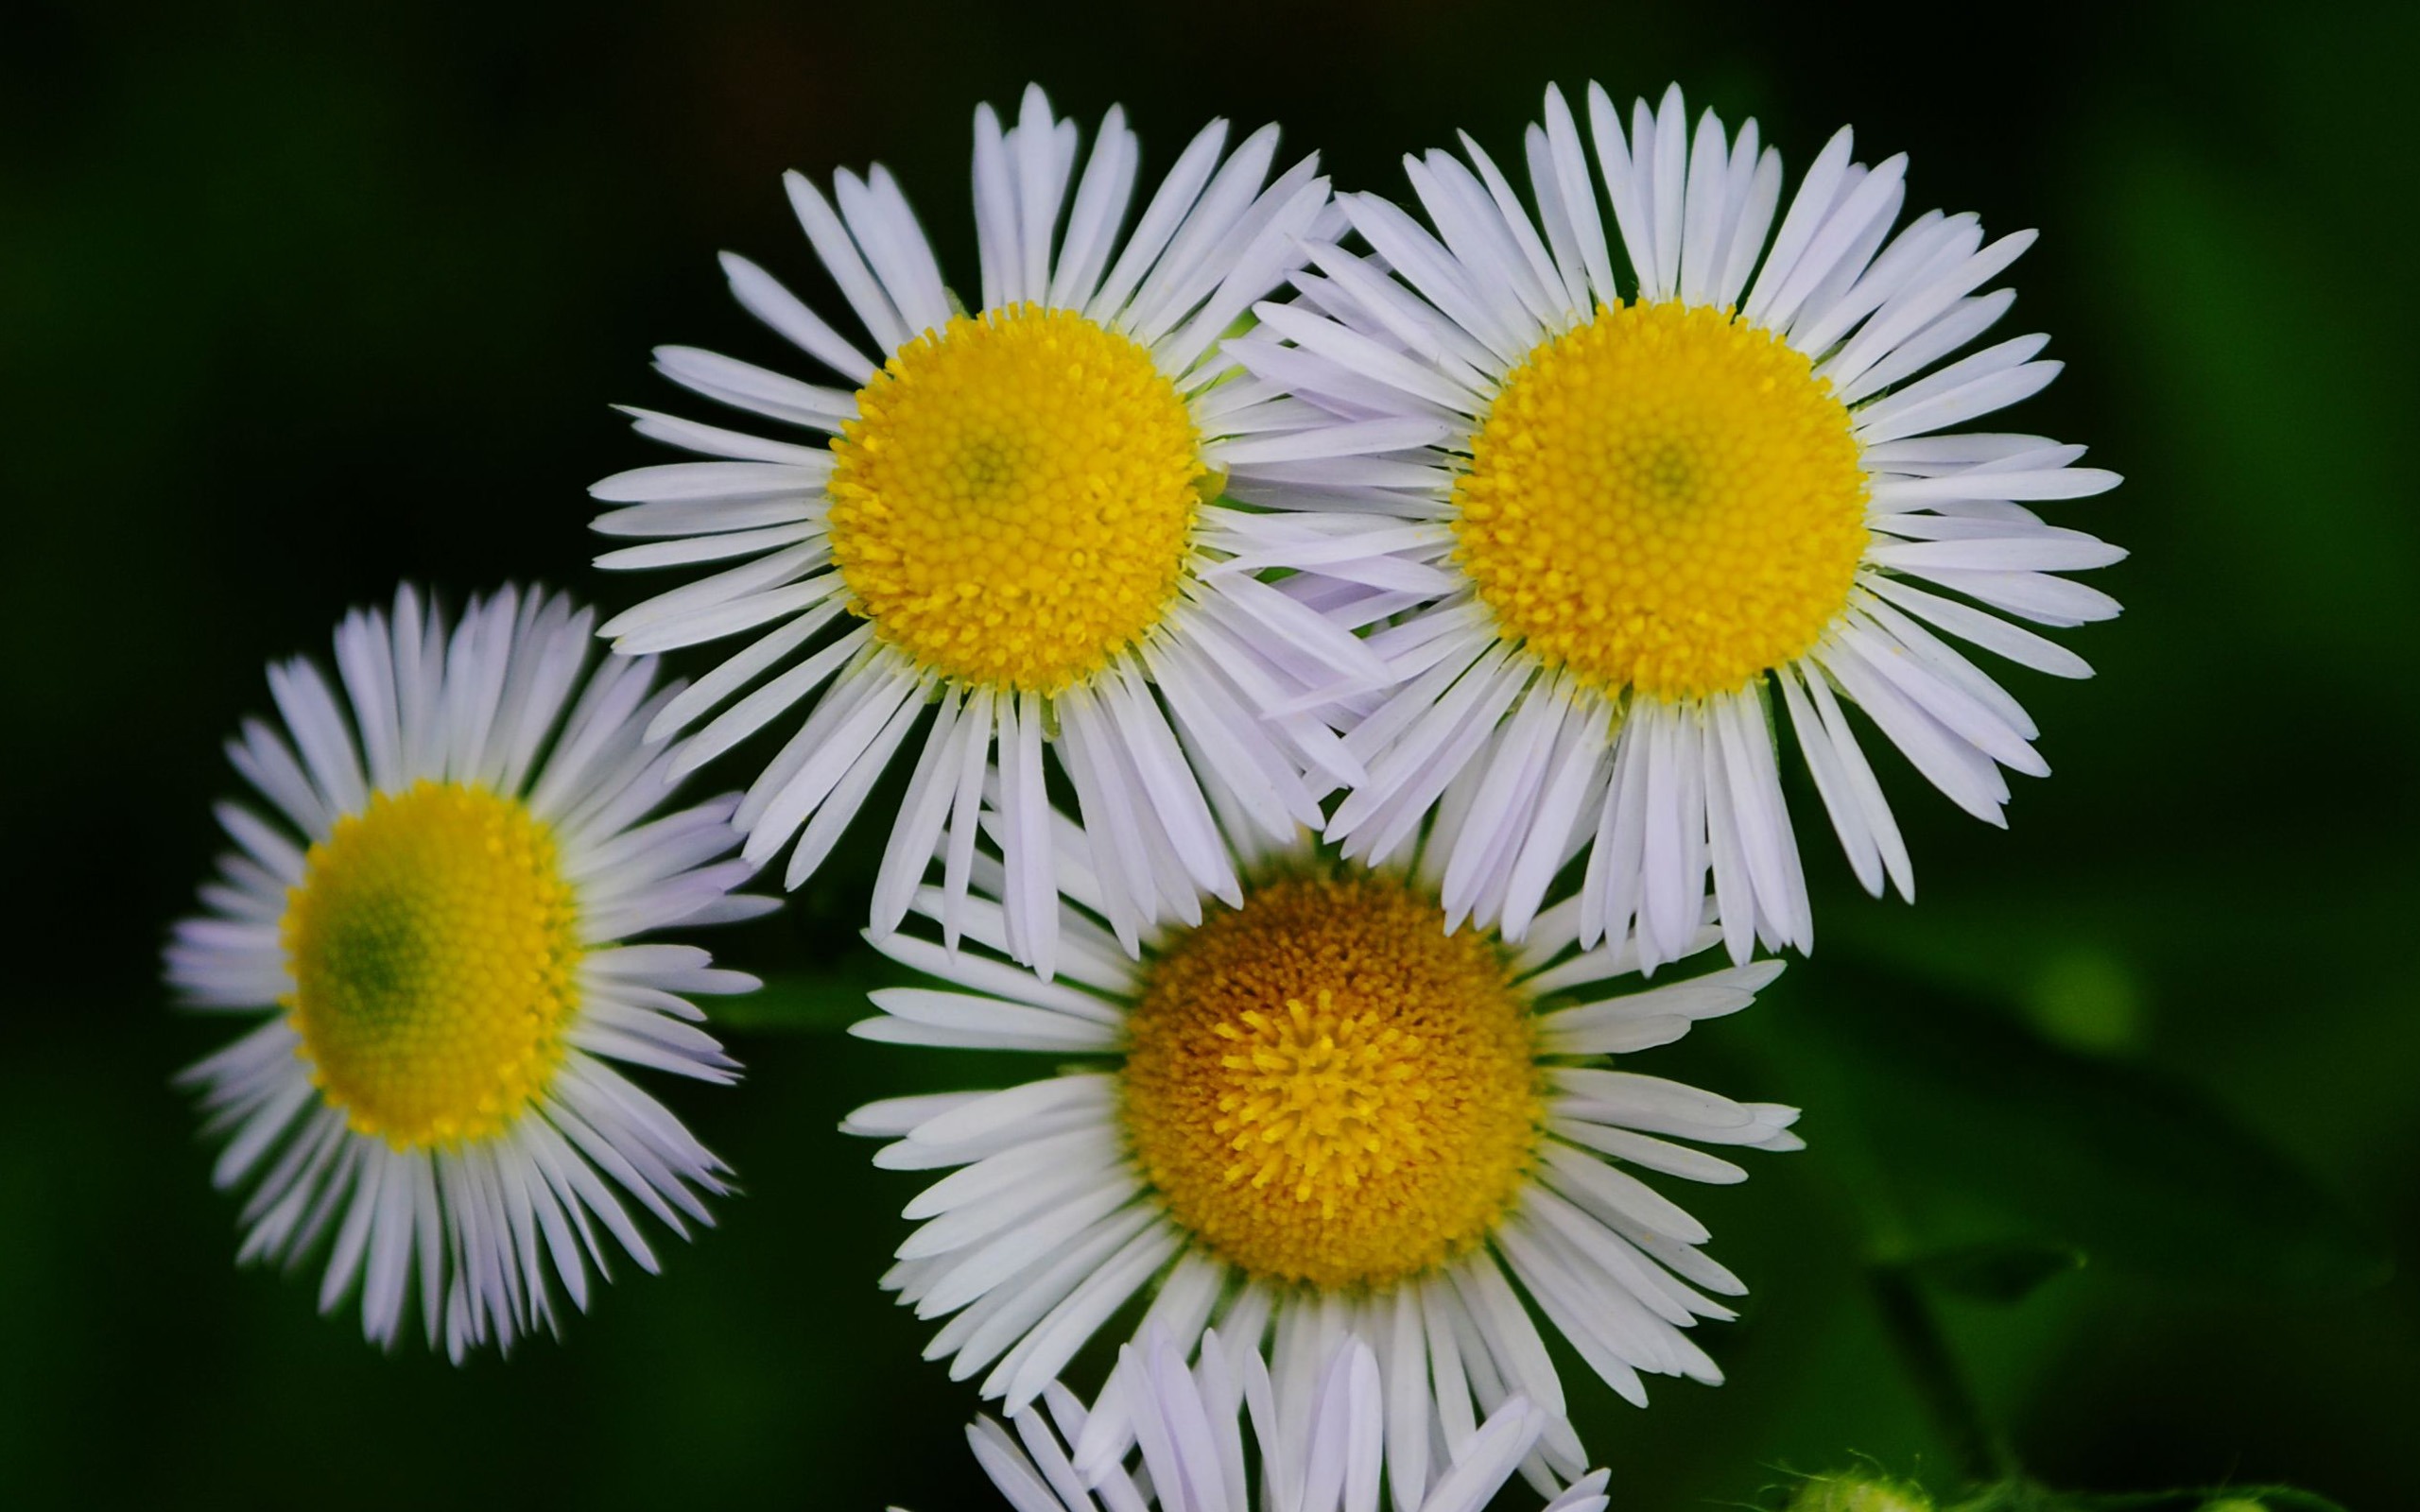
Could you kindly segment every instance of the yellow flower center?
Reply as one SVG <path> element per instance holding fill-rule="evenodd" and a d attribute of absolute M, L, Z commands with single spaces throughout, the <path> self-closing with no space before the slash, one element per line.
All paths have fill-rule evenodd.
<path fill-rule="evenodd" d="M 476 787 L 424 781 L 401 795 L 373 795 L 366 812 L 339 818 L 329 837 L 310 849 L 302 884 L 290 890 L 281 933 L 296 991 L 285 1003 L 318 1087 L 355 1130 L 404 1149 L 485 1138 L 501 1130 L 546 1083 L 562 1056 L 562 1034 L 578 1002 L 573 976 L 581 954 L 573 889 L 560 872 L 553 835 L 517 800 Z"/>
<path fill-rule="evenodd" d="M 1131 1048 L 1122 1074 L 1124 1122 L 1140 1165 L 1177 1220 L 1220 1257 L 1260 1278 L 1330 1287 L 1384 1284 L 1423 1271 L 1478 1245 L 1505 1212 L 1530 1167 L 1544 1108 L 1530 1013 L 1498 945 L 1477 929 L 1447 935 L 1436 901 L 1391 876 L 1368 872 L 1284 878 L 1254 888 L 1239 910 L 1219 910 L 1154 963 L 1130 1022 Z"/>
<path fill-rule="evenodd" d="M 832 444 L 837 463 L 828 486 L 830 543 L 858 612 L 918 662 L 965 682 L 1048 693 L 1084 679 L 1157 624 L 1177 592 L 1199 501 L 1217 492 L 1184 401 L 1141 346 L 1074 313 L 1024 304 L 959 318 L 901 348 L 857 395 L 859 415 Z"/>
<path fill-rule="evenodd" d="M 1864 522 L 1867 484 L 1847 410 L 1805 356 L 1769 332 L 1711 307 L 1662 302 L 1599 308 L 1591 322 L 1542 343 L 1506 380 L 1473 441 L 1471 465 L 1455 489 L 1458 558 L 1497 619 L 1499 634 L 1601 689 L 1679 700 L 1734 690 L 1806 653 L 1844 609 L 1868 536 Z"/>

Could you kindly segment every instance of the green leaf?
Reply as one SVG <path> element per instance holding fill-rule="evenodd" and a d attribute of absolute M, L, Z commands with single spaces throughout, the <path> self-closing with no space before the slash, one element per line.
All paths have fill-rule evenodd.
<path fill-rule="evenodd" d="M 2352 1294 L 2384 1279 L 2386 1255 L 2330 1194 L 2206 1098 L 2138 1066 L 2060 1050 L 1978 1002 L 1853 963 L 1831 961 L 1791 972 L 1772 1030 L 1806 1071 L 1809 1143 L 1841 1149 L 1841 1173 L 1864 1179 L 1883 1260 L 2006 1246 L 2088 1253 L 2096 1267 L 2186 1290 L 2301 1298 Z M 1969 1275 L 2009 1280 L 2027 1267 L 2006 1255 Z"/>
<path fill-rule="evenodd" d="M 874 1014 L 866 995 L 871 988 L 884 985 L 875 973 L 853 971 L 814 973 L 785 973 L 769 976 L 757 991 L 717 1002 L 710 1011 L 715 1027 L 741 1034 L 838 1034 L 851 1024 Z"/>
<path fill-rule="evenodd" d="M 2049 1280 L 2083 1268 L 2087 1261 L 2084 1252 L 2071 1245 L 2031 1238 L 2016 1238 L 1957 1246 L 1910 1258 L 1898 1263 L 1911 1275 L 1932 1287 L 1971 1299 L 2005 1304 L 2020 1302 Z"/>
<path fill-rule="evenodd" d="M 2339 1503 L 2311 1492 L 2280 1486 L 2240 1487 L 2222 1487 L 2121 1495 L 2076 1495 L 2063 1503 L 2081 1512 L 2345 1512 Z"/>

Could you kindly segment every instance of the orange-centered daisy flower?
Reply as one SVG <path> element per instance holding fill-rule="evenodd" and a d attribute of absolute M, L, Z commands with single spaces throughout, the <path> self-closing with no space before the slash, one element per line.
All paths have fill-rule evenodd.
<path fill-rule="evenodd" d="M 1745 1005 L 1781 966 L 1766 961 L 1642 990 L 1630 942 L 1577 946 L 1577 900 L 1545 912 L 1517 948 L 1482 928 L 1448 932 L 1433 869 L 1368 868 L 1309 845 L 1245 850 L 1239 901 L 1209 906 L 1198 925 L 1163 925 L 1131 961 L 1101 922 L 1107 900 L 1063 819 L 1061 980 L 1046 983 L 992 954 L 1006 941 L 998 908 L 969 905 L 960 952 L 906 932 L 881 942 L 892 957 L 949 986 L 879 990 L 862 1036 L 894 1042 L 1045 1053 L 1056 1069 L 1006 1090 L 906 1098 L 859 1109 L 846 1127 L 892 1140 L 875 1158 L 885 1167 L 950 1171 L 905 1209 L 917 1223 L 884 1284 L 942 1328 L 927 1350 L 1019 1412 L 1138 1293 L 1188 1357 L 1209 1323 L 1243 1349 L 1267 1348 L 1285 1400 L 1308 1392 L 1302 1377 L 1341 1328 L 1377 1343 L 1385 1364 L 1390 1469 L 1400 1489 L 1443 1474 L 1475 1423 L 1517 1392 L 1547 1415 L 1535 1472 L 1569 1480 L 1586 1466 L 1537 1323 L 1540 1314 L 1615 1390 L 1643 1404 L 1642 1374 L 1721 1378 L 1690 1332 L 1742 1285 L 1701 1250 L 1708 1230 L 1638 1173 L 1730 1183 L 1747 1172 L 1696 1145 L 1793 1150 L 1795 1108 L 1727 1099 L 1632 1070 L 1627 1059 Z M 1113 1376 L 1073 1449 L 1088 1480 L 1114 1469 L 1132 1440 L 1131 1383 Z M 944 901 L 929 888 L 917 906 L 936 914 Z"/>

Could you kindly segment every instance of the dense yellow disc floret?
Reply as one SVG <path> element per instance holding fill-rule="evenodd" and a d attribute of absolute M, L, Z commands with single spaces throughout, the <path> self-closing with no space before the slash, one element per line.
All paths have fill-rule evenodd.
<path fill-rule="evenodd" d="M 486 1138 L 507 1125 L 545 1085 L 562 1056 L 562 1034 L 578 1002 L 573 977 L 581 955 L 573 889 L 561 875 L 553 835 L 519 801 L 477 787 L 424 781 L 401 795 L 374 795 L 365 812 L 339 819 L 329 837 L 310 849 L 303 882 L 290 891 L 281 932 L 296 990 L 285 1002 L 317 1086 L 356 1131 L 407 1148 Z"/>
<path fill-rule="evenodd" d="M 1592 321 L 1544 343 L 1509 375 L 1473 441 L 1471 465 L 1454 491 L 1458 558 L 1496 617 L 1499 631 L 1550 666 L 1567 666 L 1593 686 L 1675 700 L 1734 690 L 1807 652 L 1844 609 L 1868 536 L 1864 522 L 1867 484 L 1848 411 L 1805 356 L 1767 331 L 1711 307 L 1662 302 L 1599 308 Z"/>
<path fill-rule="evenodd" d="M 1380 1285 L 1425 1270 L 1479 1245 L 1503 1215 L 1531 1166 L 1543 1108 L 1531 1015 L 1499 946 L 1480 930 L 1447 935 L 1435 899 L 1387 874 L 1286 877 L 1253 888 L 1240 910 L 1218 910 L 1154 963 L 1130 1021 L 1131 1047 L 1122 1074 L 1123 1117 L 1138 1162 L 1176 1219 L 1219 1256 L 1260 1278 L 1328 1287 Z"/>
<path fill-rule="evenodd" d="M 837 463 L 828 487 L 831 546 L 858 612 L 873 620 L 879 637 L 950 678 L 995 688 L 1052 692 L 1088 678 L 1158 622 L 1176 594 L 1200 499 L 1217 492 L 1184 399 L 1141 346 L 1077 314 L 1025 304 L 956 318 L 902 348 L 857 395 L 859 415 L 832 444 Z"/>

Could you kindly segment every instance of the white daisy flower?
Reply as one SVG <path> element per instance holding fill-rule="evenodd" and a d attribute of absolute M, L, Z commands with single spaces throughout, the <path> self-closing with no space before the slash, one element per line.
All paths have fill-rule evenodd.
<path fill-rule="evenodd" d="M 655 690 L 653 662 L 608 660 L 584 680 L 594 617 L 562 598 L 510 589 L 469 605 L 456 627 L 404 588 L 392 613 L 354 611 L 335 635 L 341 696 L 307 658 L 269 666 L 268 680 L 285 728 L 248 719 L 227 751 L 268 810 L 225 802 L 216 813 L 234 845 L 166 949 L 166 977 L 190 1005 L 261 1020 L 237 1041 L 185 1072 L 214 1129 L 231 1136 L 212 1173 L 217 1187 L 250 1186 L 239 1259 L 295 1263 L 334 1227 L 320 1306 L 332 1311 L 358 1282 L 366 1336 L 390 1345 L 416 1305 L 428 1340 L 456 1357 L 556 1322 L 555 1284 L 580 1309 L 614 1246 L 649 1272 L 657 1263 L 616 1188 L 678 1233 L 712 1219 L 700 1198 L 724 1192 L 724 1166 L 614 1062 L 723 1084 L 736 1073 L 686 996 L 751 990 L 756 984 L 691 946 L 624 941 L 669 926 L 745 919 L 776 903 L 731 892 L 753 868 L 733 858 L 732 796 L 662 815 L 673 754 L 645 747 L 640 730 L 679 690 Z"/>
<path fill-rule="evenodd" d="M 1577 1475 L 1585 1463 L 1539 1330 L 1512 1282 L 1614 1390 L 1643 1404 L 1643 1372 L 1721 1378 L 1687 1332 L 1699 1318 L 1734 1315 L 1703 1293 L 1740 1294 L 1741 1282 L 1700 1251 L 1708 1230 L 1632 1171 L 1722 1183 L 1745 1178 L 1741 1167 L 1681 1143 L 1794 1150 L 1796 1109 L 1721 1097 L 1603 1062 L 1681 1038 L 1697 1020 L 1737 1011 L 1781 969 L 1771 961 L 1639 990 L 1632 944 L 1577 950 L 1577 902 L 1545 911 L 1517 950 L 1482 928 L 1447 933 L 1433 873 L 1369 869 L 1308 847 L 1245 854 L 1242 902 L 1149 936 L 1141 961 L 1130 961 L 1098 919 L 1106 903 L 1074 824 L 1059 820 L 1063 981 L 1046 982 L 989 954 L 1006 941 L 1001 910 L 978 901 L 966 906 L 964 951 L 902 932 L 880 943 L 889 955 L 950 986 L 878 990 L 860 1037 L 901 1043 L 1047 1052 L 1062 1069 L 1003 1091 L 908 1097 L 860 1108 L 843 1127 L 890 1140 L 875 1163 L 899 1169 L 955 1169 L 904 1210 L 918 1224 L 883 1283 L 925 1318 L 948 1318 L 926 1351 L 1021 1412 L 1132 1297 L 1151 1295 L 1148 1316 L 1189 1350 L 1210 1322 L 1248 1349 L 1270 1334 L 1280 1398 L 1306 1398 L 1311 1374 L 1343 1331 L 1372 1339 L 1385 1368 L 1389 1460 L 1401 1506 L 1410 1508 L 1482 1417 L 1518 1391 L 1550 1417 L 1531 1475 Z M 1133 1420 L 1114 1375 L 1075 1453 L 1089 1481 L 1124 1454 Z M 927 887 L 916 906 L 930 917 L 945 901 Z"/>
<path fill-rule="evenodd" d="M 1210 768 L 1272 835 L 1322 818 L 1308 771 L 1323 789 L 1367 775 L 1313 711 L 1338 689 L 1382 686 L 1384 663 L 1297 587 L 1263 583 L 1258 569 L 1311 562 L 1325 549 L 1323 518 L 1236 508 L 1311 458 L 1365 444 L 1410 445 L 1443 433 L 1425 420 L 1335 435 L 1304 433 L 1309 410 L 1236 370 L 1219 339 L 1301 264 L 1304 240 L 1343 232 L 1313 157 L 1268 180 L 1278 133 L 1265 127 L 1229 152 L 1223 120 L 1195 138 L 1121 237 L 1136 187 L 1140 146 L 1113 108 L 1078 179 L 1076 128 L 1030 88 L 1012 129 L 977 110 L 973 196 L 981 254 L 980 309 L 965 315 L 891 176 L 837 174 L 833 199 L 797 173 L 786 182 L 801 225 L 873 343 L 871 352 L 837 332 L 750 261 L 722 260 L 739 302 L 849 386 L 827 388 L 694 348 L 659 349 L 659 370 L 699 394 L 808 434 L 782 441 L 635 410 L 640 433 L 718 460 L 640 468 L 596 484 L 606 535 L 666 538 L 598 558 L 604 568 L 649 568 L 751 558 L 646 602 L 603 627 L 621 652 L 654 652 L 744 633 L 755 637 L 654 720 L 655 736 L 687 726 L 763 676 L 771 679 L 702 726 L 682 765 L 707 761 L 824 689 L 737 811 L 750 860 L 765 861 L 796 837 L 786 878 L 794 888 L 819 866 L 932 704 L 871 903 L 876 932 L 894 930 L 933 857 L 943 857 L 946 931 L 958 935 L 988 756 L 995 747 L 1003 792 L 1011 953 L 1049 975 L 1053 958 L 1044 751 L 1055 748 L 1098 842 L 1093 866 L 1114 883 L 1111 924 L 1131 949 L 1154 918 L 1195 913 L 1199 890 L 1232 899 L 1237 885 L 1195 773 Z"/>
<path fill-rule="evenodd" d="M 1351 1334 L 1337 1340 L 1299 1401 L 1283 1398 L 1256 1349 L 1227 1349 L 1215 1330 L 1205 1332 L 1194 1368 L 1164 1330 L 1155 1328 L 1144 1344 L 1122 1347 L 1119 1370 L 1136 1385 L 1132 1398 L 1139 1448 L 1135 1468 L 1114 1467 L 1089 1490 L 1076 1472 L 1069 1450 L 1082 1440 L 1088 1418 L 1073 1395 L 1055 1383 L 1046 1392 L 1048 1416 L 1031 1406 L 1012 1416 L 1014 1435 L 989 1418 L 979 1418 L 967 1434 L 977 1460 L 1015 1512 L 1376 1512 L 1384 1487 L 1400 1512 L 1481 1512 L 1527 1456 L 1547 1427 L 1548 1416 L 1515 1393 L 1455 1443 L 1436 1478 L 1409 1491 L 1389 1483 L 1382 1452 L 1385 1426 L 1381 1367 L 1376 1350 Z M 1545 1512 L 1604 1512 L 1607 1473 L 1600 1469 L 1552 1497 Z"/>
<path fill-rule="evenodd" d="M 2057 677 L 2088 676 L 2083 660 L 2002 616 L 2066 627 L 2115 615 L 2115 600 L 2054 574 L 2112 564 L 2125 554 L 2081 531 L 2046 524 L 2028 505 L 2103 492 L 2118 476 L 2075 465 L 2083 447 L 1954 429 L 2033 394 L 2059 371 L 2031 335 L 1956 357 L 2006 313 L 2014 293 L 1985 289 L 2034 239 L 2029 231 L 1986 244 L 1976 215 L 1925 213 L 1893 232 L 1904 197 L 1904 156 L 1867 169 L 1843 129 L 1821 153 L 1782 213 L 1782 164 L 1750 122 L 1734 137 L 1709 111 L 1690 134 L 1678 88 L 1622 120 L 1594 84 L 1586 96 L 1598 173 L 1559 91 L 1525 142 L 1535 215 L 1476 142 L 1406 162 L 1431 229 L 1377 196 L 1343 196 L 1343 210 L 1374 256 L 1316 247 L 1298 303 L 1262 306 L 1263 330 L 1228 344 L 1249 369 L 1329 410 L 1329 426 L 1374 440 L 1321 466 L 1340 501 L 1436 532 L 1386 559 L 1447 571 L 1453 590 L 1371 638 L 1404 682 L 1393 692 L 1353 698 L 1347 748 L 1369 765 L 1326 829 L 1355 857 L 1389 857 L 1440 803 L 1461 813 L 1443 874 L 1446 909 L 1525 936 L 1556 873 L 1587 848 L 1580 939 L 1620 938 L 1637 919 L 1644 965 L 1672 958 L 1697 928 L 1709 868 L 1733 957 L 1813 940 L 1810 911 L 1775 759 L 1776 690 L 1831 820 L 1864 887 L 1913 895 L 1907 849 L 1843 710 L 1854 702 L 1928 780 L 1968 813 L 1998 825 L 2009 792 L 1999 768 L 2044 775 L 2027 713 L 1945 636 Z M 1377 427 L 1421 419 L 1453 427 L 1435 447 L 1390 451 Z"/>

